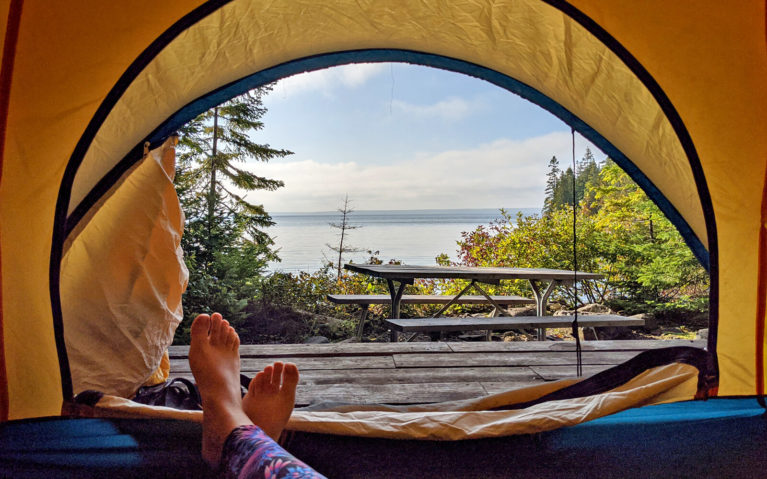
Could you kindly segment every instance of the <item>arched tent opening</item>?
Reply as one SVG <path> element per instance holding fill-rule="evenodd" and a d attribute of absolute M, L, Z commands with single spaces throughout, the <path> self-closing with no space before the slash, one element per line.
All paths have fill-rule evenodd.
<path fill-rule="evenodd" d="M 608 34 L 582 16 L 574 18 L 553 6 L 532 3 L 508 19 L 520 27 L 495 32 L 495 44 L 485 43 L 487 31 L 474 40 L 476 50 L 490 56 L 484 65 L 439 53 L 439 47 L 428 53 L 409 49 L 355 49 L 291 58 L 290 51 L 266 64 L 253 64 L 254 51 L 262 47 L 257 28 L 248 32 L 245 27 L 257 21 L 254 11 L 235 1 L 213 11 L 197 10 L 179 22 L 139 58 L 113 89 L 108 101 L 101 105 L 102 114 L 93 119 L 68 164 L 60 190 L 51 260 L 51 298 L 55 323 L 68 330 L 61 309 L 58 286 L 63 245 L 84 218 L 142 157 L 147 142 L 156 148 L 179 127 L 202 112 L 227 99 L 264 84 L 292 74 L 352 62 L 400 61 L 437 67 L 485 79 L 544 107 L 604 150 L 636 180 L 678 228 L 700 261 L 708 268 L 710 263 L 706 245 L 716 238 L 712 217 L 707 228 L 703 221 L 710 208 L 705 180 L 685 126 L 661 89 L 646 70 Z M 189 42 L 225 19 L 229 27 L 246 33 L 218 46 L 228 55 L 210 56 L 201 45 L 190 50 Z M 63 335 L 57 337 L 65 398 L 73 395 Z M 598 63 L 584 55 L 594 48 L 600 53 Z M 450 43 L 457 36 L 447 36 L 443 50 L 455 49 Z M 710 350 L 714 350 L 716 334 L 712 327 Z M 215 77 L 191 72 L 219 72 Z M 609 91 L 609 95 L 598 97 L 594 91 Z M 126 124 L 126 118 L 136 118 L 136 125 Z M 640 158 L 644 169 L 640 169 L 633 158 Z M 250 73 L 247 68 L 267 67 Z M 712 310 L 716 311 L 715 288 Z M 297 38 L 287 36 L 288 45 Z M 497 45 L 514 45 L 507 50 Z M 154 365 L 161 358 L 155 353 Z M 370 34 L 366 28 L 358 34 Z"/>
<path fill-rule="evenodd" d="M 64 264 L 58 268 L 52 264 L 52 271 L 62 286 L 67 286 L 65 265 L 86 263 L 81 254 L 79 262 L 67 257 L 73 244 L 79 245 L 78 235 L 88 224 L 90 218 L 125 180 L 133 175 L 137 164 L 145 159 L 147 150 L 151 144 L 159 148 L 175 130 L 194 117 L 231 97 L 294 73 L 312 71 L 349 62 L 396 61 L 435 67 L 480 78 L 541 106 L 592 140 L 633 176 L 679 226 L 703 264 L 708 265 L 708 253 L 692 230 L 674 207 L 650 180 L 618 149 L 574 114 L 533 88 L 497 72 L 464 62 L 433 55 L 400 50 L 366 50 L 325 55 L 292 61 L 274 68 L 253 74 L 192 101 L 156 128 L 144 145 L 138 145 L 107 174 L 101 179 L 66 220 Z M 69 341 L 64 349 L 68 355 L 76 354 L 77 359 L 69 365 L 83 371 L 79 375 L 102 377 L 109 376 L 110 371 L 121 370 L 119 365 L 108 366 L 102 361 L 109 356 L 104 350 L 90 351 L 89 344 L 93 337 L 99 337 L 103 347 L 116 353 L 121 349 L 109 336 L 115 325 L 103 320 L 94 325 L 82 318 L 97 315 L 79 314 L 74 307 L 65 305 L 63 312 L 64 330 L 71 333 L 65 339 Z M 119 395 L 129 396 L 155 367 L 146 368 L 142 362 L 135 372 L 142 374 L 127 382 L 121 374 L 109 382 L 115 385 L 105 390 L 104 382 L 85 383 L 96 389 L 111 391 L 120 391 Z M 153 359 L 149 364 L 158 365 L 165 342 L 149 343 L 153 353 L 140 356 L 143 361 L 148 356 Z M 99 280 L 111 283 L 120 283 L 120 276 L 105 280 L 97 277 L 90 279 L 89 291 L 95 291 Z M 118 325 L 122 322 L 133 323 L 140 312 L 135 311 L 123 320 L 114 320 Z M 75 377 L 73 393 L 77 394 L 86 387 Z M 71 304 L 78 294 L 70 288 L 66 291 Z M 122 361 L 127 369 L 129 361 L 123 357 Z M 103 221 L 111 221 L 103 218 L 106 213 L 98 212 Z M 162 269 L 166 271 L 173 267 L 172 263 Z M 70 340 L 74 336 L 80 336 L 82 340 Z M 89 334 L 71 332 L 88 330 Z M 103 313 L 99 316 L 108 317 L 110 313 Z M 176 291 L 170 296 L 177 297 Z"/>
<path fill-rule="evenodd" d="M 767 109 L 764 10 L 762 3 L 688 5 L 610 5 L 584 0 L 569 2 L 532 0 L 454 4 L 401 2 L 395 5 L 338 0 L 330 3 L 296 2 L 257 4 L 245 1 L 181 2 L 155 7 L 131 4 L 87 5 L 81 9 L 13 0 L 3 4 L 4 28 L 2 87 L 2 240 L 3 417 L 18 418 L 57 414 L 62 398 L 72 397 L 63 338 L 67 331 L 61 312 L 58 269 L 67 239 L 88 211 L 142 155 L 146 140 L 155 148 L 181 121 L 222 95 L 267 81 L 269 77 L 351 61 L 342 55 L 372 55 L 365 61 L 381 61 L 384 55 L 472 74 L 538 99 L 598 144 L 636 167 L 633 175 L 676 223 L 701 260 L 707 249 L 712 282 L 712 317 L 719 320 L 718 335 L 709 336 L 719 358 L 719 395 L 764 395 L 765 295 L 764 186 L 767 137 L 763 120 Z"/>

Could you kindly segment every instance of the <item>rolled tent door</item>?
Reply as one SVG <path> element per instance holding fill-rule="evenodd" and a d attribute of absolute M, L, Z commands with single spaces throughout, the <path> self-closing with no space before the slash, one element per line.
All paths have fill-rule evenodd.
<path fill-rule="evenodd" d="M 95 389 L 111 395 L 130 397 L 158 368 L 165 351 L 172 341 L 175 329 L 183 317 L 181 299 L 188 277 L 180 244 L 184 220 L 173 183 L 175 168 L 175 137 L 171 137 L 162 146 L 146 153 L 80 222 L 67 240 L 61 266 L 60 282 L 64 336 L 74 393 Z"/>

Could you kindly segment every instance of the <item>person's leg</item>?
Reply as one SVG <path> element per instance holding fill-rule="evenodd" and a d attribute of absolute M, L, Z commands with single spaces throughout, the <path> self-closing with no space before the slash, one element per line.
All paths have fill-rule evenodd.
<path fill-rule="evenodd" d="M 277 441 L 289 419 L 295 403 L 295 393 L 299 378 L 298 368 L 292 363 L 275 362 L 272 366 L 268 366 L 251 380 L 247 393 L 243 398 L 242 402 L 244 410 L 253 423 L 257 425 L 273 439 Z"/>
<path fill-rule="evenodd" d="M 226 441 L 221 458 L 221 471 L 226 477 L 247 478 L 291 478 L 324 479 L 322 475 L 289 453 L 256 425 L 238 427 L 233 430 Z"/>
<path fill-rule="evenodd" d="M 239 338 L 234 330 L 217 312 L 211 316 L 199 315 L 192 324 L 189 360 L 203 403 L 203 425 L 202 456 L 209 465 L 217 467 L 229 477 L 290 477 L 323 478 L 318 473 L 283 449 L 260 428 L 252 422 L 243 409 L 240 385 Z M 286 393 L 265 394 L 270 396 L 291 398 L 289 410 L 292 410 L 292 398 Z M 284 378 L 282 388 L 292 383 Z"/>
<path fill-rule="evenodd" d="M 222 449 L 227 436 L 238 426 L 253 424 L 243 410 L 241 392 L 239 382 L 240 365 L 239 350 L 239 336 L 219 314 L 215 313 L 211 317 L 207 315 L 199 315 L 194 321 L 191 327 L 191 342 L 189 354 L 189 363 L 201 395 L 203 410 L 203 428 L 202 451 L 203 460 L 215 467 L 219 462 Z"/>

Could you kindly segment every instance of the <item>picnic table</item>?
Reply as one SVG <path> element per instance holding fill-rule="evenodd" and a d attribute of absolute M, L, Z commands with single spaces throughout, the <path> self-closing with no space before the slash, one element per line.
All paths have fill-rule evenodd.
<path fill-rule="evenodd" d="M 392 305 L 391 296 L 383 294 L 327 294 L 327 300 L 335 304 L 359 306 L 361 310 L 355 335 L 357 340 L 361 340 L 365 322 L 371 305 Z M 487 304 L 488 300 L 484 296 L 478 295 L 463 295 L 456 299 L 451 295 L 401 295 L 400 304 L 416 304 L 420 305 L 431 304 L 462 304 L 466 305 Z M 495 296 L 491 296 L 493 302 L 503 306 L 516 306 L 530 304 L 535 304 L 535 300 L 521 296 L 513 295 Z M 500 314 L 500 310 L 494 306 L 491 316 L 495 317 Z M 440 312 L 444 311 L 444 307 Z"/>
<path fill-rule="evenodd" d="M 522 279 L 528 281 L 534 294 L 537 314 L 535 318 L 525 317 L 525 325 L 535 324 L 538 317 L 538 340 L 545 340 L 545 329 L 553 324 L 550 318 L 544 318 L 548 299 L 555 287 L 572 283 L 582 280 L 594 280 L 603 278 L 602 274 L 540 268 L 438 266 L 404 265 L 376 265 L 348 263 L 344 265 L 344 269 L 386 280 L 391 298 L 391 318 L 386 322 L 390 325 L 392 341 L 397 339 L 397 331 L 455 330 L 467 326 L 471 329 L 481 329 L 476 324 L 468 325 L 467 321 L 458 321 L 459 318 L 436 318 L 453 304 L 459 301 L 464 294 L 473 289 L 480 294 L 499 311 L 503 308 L 482 288 L 481 284 L 499 285 L 501 281 Z M 405 287 L 419 278 L 438 279 L 458 279 L 469 280 L 469 284 L 462 290 L 426 323 L 399 319 L 400 307 Z M 484 325 L 500 328 L 508 324 L 510 328 L 514 328 L 515 318 L 493 318 L 493 322 L 485 322 Z M 628 318 L 611 316 L 616 321 Z M 601 325 L 609 318 L 602 318 Z"/>

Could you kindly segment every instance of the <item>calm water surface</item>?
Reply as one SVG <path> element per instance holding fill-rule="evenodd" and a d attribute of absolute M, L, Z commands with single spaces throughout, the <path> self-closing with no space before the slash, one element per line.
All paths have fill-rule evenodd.
<path fill-rule="evenodd" d="M 446 253 L 451 259 L 456 260 L 457 245 L 461 232 L 474 230 L 478 225 L 484 225 L 501 218 L 500 209 L 464 209 L 456 210 L 356 211 L 350 213 L 350 225 L 359 227 L 347 231 L 345 246 L 380 252 L 378 256 L 385 262 L 393 258 L 407 264 L 432 265 L 439 254 Z M 298 272 L 303 271 L 311 272 L 321 268 L 326 259 L 335 262 L 338 256 L 326 244 L 338 246 L 340 230 L 332 227 L 328 223 L 340 223 L 341 215 L 337 212 L 320 212 L 316 213 L 276 213 L 271 216 L 277 224 L 266 231 L 275 239 L 282 262 L 269 264 L 272 271 Z M 369 256 L 365 251 L 357 253 L 345 253 L 344 261 L 364 262 Z M 519 210 L 525 214 L 540 214 L 540 208 L 508 209 L 514 217 Z"/>

